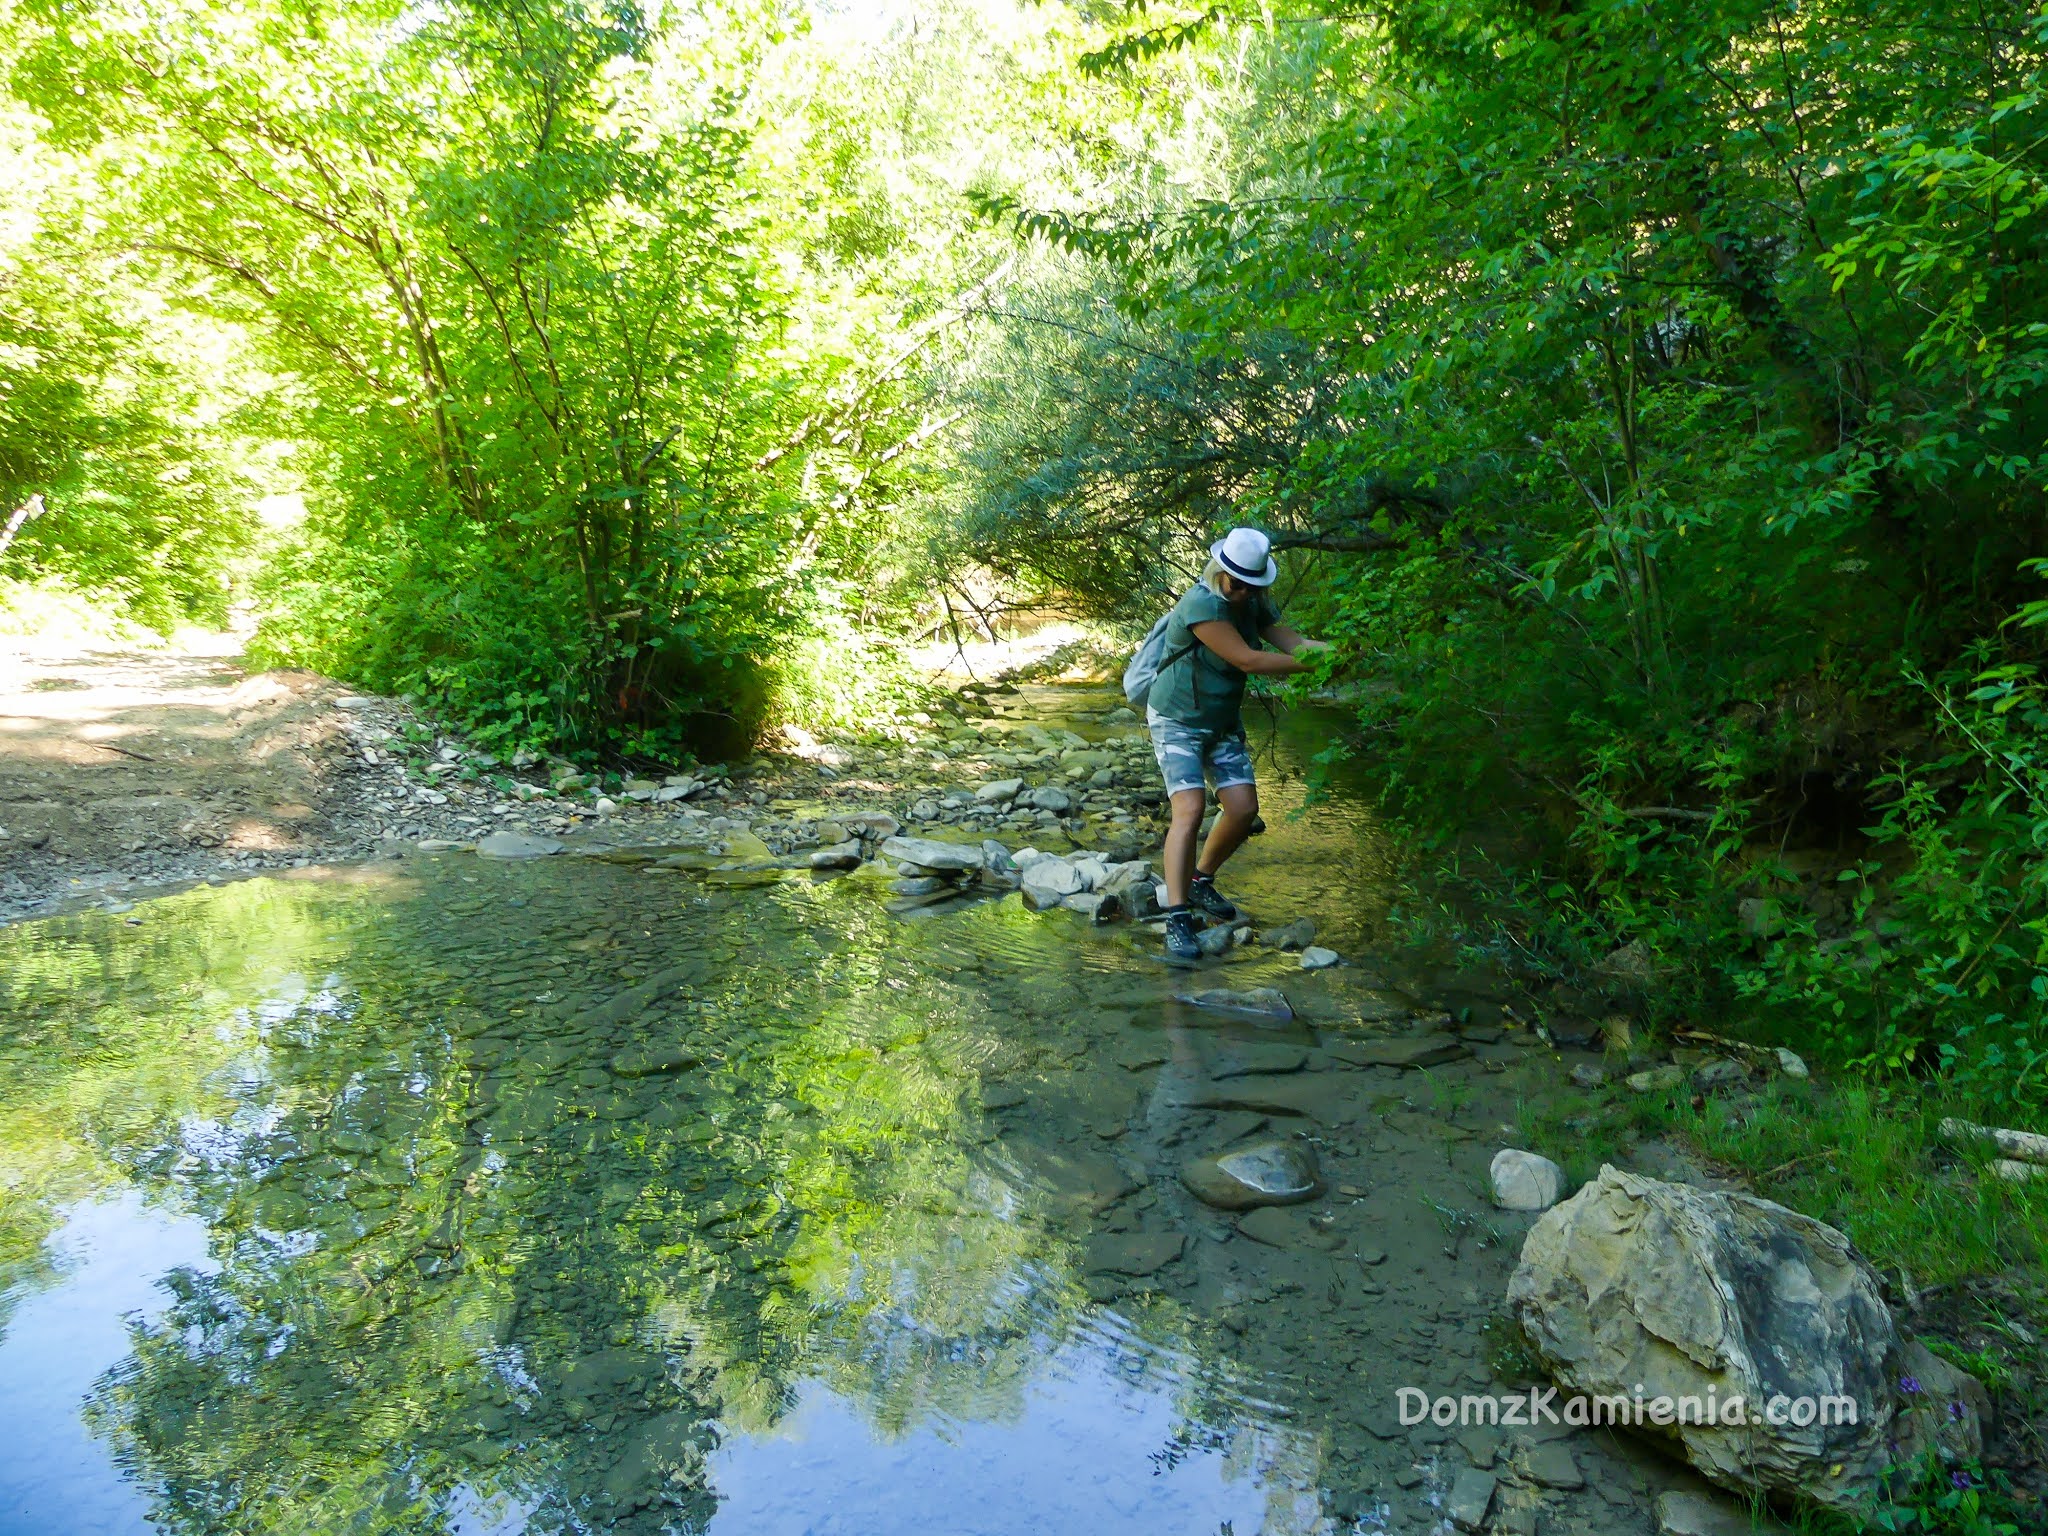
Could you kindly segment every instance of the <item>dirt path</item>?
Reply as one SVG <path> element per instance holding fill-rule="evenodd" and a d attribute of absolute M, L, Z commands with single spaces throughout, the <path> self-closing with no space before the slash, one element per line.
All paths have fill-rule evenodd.
<path fill-rule="evenodd" d="M 247 673 L 240 664 L 234 636 L 204 634 L 175 647 L 91 652 L 72 656 L 0 655 L 0 921 L 116 897 L 128 890 L 368 852 L 369 845 L 344 766 L 368 767 L 352 754 L 346 713 L 332 707 L 341 686 L 308 672 Z"/>

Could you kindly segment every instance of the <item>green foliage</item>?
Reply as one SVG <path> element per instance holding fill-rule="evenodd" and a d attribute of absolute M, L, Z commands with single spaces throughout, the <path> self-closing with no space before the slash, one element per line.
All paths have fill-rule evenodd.
<path fill-rule="evenodd" d="M 1636 942 L 1666 1009 L 1729 1008 L 1874 1072 L 1948 1070 L 1963 1090 L 2038 1110 L 2037 895 L 2025 708 L 1999 728 L 1988 687 L 2029 688 L 2040 646 L 2025 625 L 1984 646 L 2017 604 L 2042 500 L 2048 156 L 2039 83 L 2044 18 L 2014 3 L 1969 19 L 1918 6 L 1594 3 L 1566 8 L 1438 0 L 1373 18 L 1334 8 L 1275 28 L 1247 14 L 1137 17 L 1094 50 L 1094 68 L 1170 91 L 1207 138 L 1205 170 L 1133 180 L 1128 198 L 1086 210 L 989 199 L 984 210 L 1080 272 L 1038 319 L 1089 319 L 1085 366 L 1016 372 L 1034 412 L 1000 428 L 976 552 L 1072 547 L 1096 524 L 1117 590 L 1200 547 L 1215 526 L 1255 519 L 1292 547 L 1326 549 L 1291 611 L 1340 645 L 1367 680 L 1361 724 L 1390 762 L 1405 813 L 1443 830 L 1490 801 L 1516 813 L 1552 948 L 1587 960 Z M 1814 916 L 1803 861 L 1824 846 L 1855 876 Z"/>
<path fill-rule="evenodd" d="M 149 291 L 118 244 L 111 246 L 90 195 L 98 169 L 89 156 L 66 155 L 46 141 L 47 121 L 24 104 L 0 96 L 0 526 L 32 496 L 42 495 L 46 509 L 0 545 L 0 578 L 45 587 L 57 584 L 156 628 L 224 619 L 229 571 L 248 548 L 254 531 L 252 468 L 234 395 L 233 338 L 195 318 L 169 313 Z M 0 71 L 14 62 L 21 33 L 11 7 L 0 5 Z"/>
<path fill-rule="evenodd" d="M 1923 1533 L 1927 1536 L 2018 1536 L 2020 1515 L 2001 1482 L 1990 1479 L 1981 1467 L 1948 1468 L 1931 1456 L 1924 1464 L 1895 1470 L 1887 1482 L 1886 1503 L 1875 1509 L 1860 1527 L 1893 1533 Z"/>

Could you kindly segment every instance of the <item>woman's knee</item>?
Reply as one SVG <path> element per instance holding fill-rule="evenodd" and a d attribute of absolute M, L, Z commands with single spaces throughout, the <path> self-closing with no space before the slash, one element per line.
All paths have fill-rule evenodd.
<path fill-rule="evenodd" d="M 1240 784 L 1219 789 L 1217 796 L 1221 810 L 1235 819 L 1249 820 L 1257 816 L 1259 809 L 1259 799 L 1256 785 Z"/>

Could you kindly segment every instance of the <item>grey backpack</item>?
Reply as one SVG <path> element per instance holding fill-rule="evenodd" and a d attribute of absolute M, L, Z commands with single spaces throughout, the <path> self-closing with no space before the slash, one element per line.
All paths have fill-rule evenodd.
<path fill-rule="evenodd" d="M 1201 643 L 1196 640 L 1162 661 L 1165 635 L 1173 614 L 1169 609 L 1152 627 L 1131 658 L 1123 674 L 1122 685 L 1127 702 L 1134 708 L 1145 708 L 1151 690 L 1161 672 L 1187 656 Z"/>

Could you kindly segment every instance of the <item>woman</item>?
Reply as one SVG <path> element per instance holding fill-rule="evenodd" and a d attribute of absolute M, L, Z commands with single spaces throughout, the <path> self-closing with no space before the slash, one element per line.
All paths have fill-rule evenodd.
<path fill-rule="evenodd" d="M 1167 903 L 1165 942 L 1169 955 L 1183 960 L 1199 957 L 1195 911 L 1226 920 L 1237 917 L 1236 908 L 1215 889 L 1215 874 L 1248 836 L 1258 811 L 1257 789 L 1240 715 L 1247 675 L 1284 676 L 1303 670 L 1302 652 L 1328 648 L 1284 625 L 1268 591 L 1278 575 L 1266 534 L 1240 527 L 1212 546 L 1202 580 L 1179 600 L 1170 614 L 1160 653 L 1165 659 L 1148 695 L 1148 724 L 1172 809 L 1163 862 Z M 1220 810 L 1198 864 L 1194 855 L 1205 803 L 1205 777 L 1214 781 Z"/>

